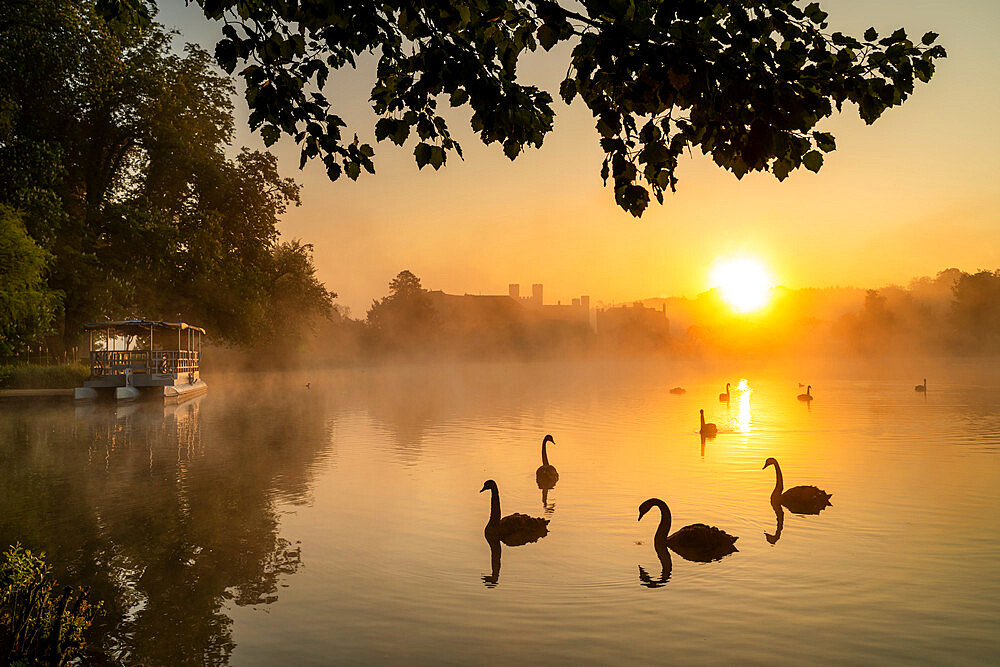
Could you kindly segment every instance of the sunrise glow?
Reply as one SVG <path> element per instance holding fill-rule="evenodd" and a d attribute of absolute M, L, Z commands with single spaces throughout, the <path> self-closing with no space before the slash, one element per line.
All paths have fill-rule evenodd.
<path fill-rule="evenodd" d="M 748 257 L 722 258 L 716 261 L 710 273 L 710 286 L 719 289 L 722 297 L 735 311 L 743 313 L 756 311 L 763 307 L 768 301 L 773 281 L 769 271 L 760 260 Z"/>

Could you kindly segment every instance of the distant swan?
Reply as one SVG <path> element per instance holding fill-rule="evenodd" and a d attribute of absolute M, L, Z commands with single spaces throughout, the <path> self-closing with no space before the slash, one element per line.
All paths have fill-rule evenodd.
<path fill-rule="evenodd" d="M 554 487 L 559 478 L 559 474 L 555 467 L 549 464 L 547 456 L 546 445 L 549 441 L 554 445 L 554 438 L 550 435 L 546 435 L 543 439 L 541 452 L 542 464 L 536 471 L 536 481 L 539 489 L 550 489 Z"/>
<path fill-rule="evenodd" d="M 707 437 L 712 437 L 716 436 L 718 430 L 716 424 L 712 423 L 705 423 L 704 409 L 700 409 L 700 435 Z"/>
<path fill-rule="evenodd" d="M 726 389 L 725 393 L 720 393 L 719 398 L 720 402 L 730 402 L 730 383 L 726 383 Z"/>
<path fill-rule="evenodd" d="M 926 392 L 927 388 L 927 381 L 925 377 L 923 380 L 923 384 L 914 386 L 915 391 L 920 392 Z"/>
<path fill-rule="evenodd" d="M 776 468 L 776 483 L 771 495 L 771 505 L 783 505 L 793 512 L 800 514 L 817 514 L 826 507 L 832 505 L 829 500 L 832 495 L 814 486 L 797 486 L 787 490 L 783 490 L 783 477 L 780 466 L 775 458 L 769 456 L 762 469 L 772 465 Z"/>
<path fill-rule="evenodd" d="M 678 395 L 682 395 L 686 393 L 686 390 L 683 388 L 678 386 L 678 387 L 671 388 L 669 391 L 670 394 Z"/>
<path fill-rule="evenodd" d="M 797 395 L 797 400 L 802 401 L 808 402 L 813 400 L 813 397 L 811 395 L 811 385 L 808 385 L 806 393 Z"/>
<path fill-rule="evenodd" d="M 737 550 L 734 544 L 738 538 L 714 527 L 699 523 L 686 526 L 671 535 L 669 531 L 671 526 L 671 513 L 665 502 L 654 497 L 643 502 L 639 507 L 638 521 L 654 506 L 661 510 L 661 518 L 654 537 L 654 547 L 658 554 L 667 546 L 687 560 L 705 562 L 716 560 Z"/>
<path fill-rule="evenodd" d="M 547 525 L 550 520 L 517 513 L 501 518 L 500 513 L 500 504 L 498 487 L 494 480 L 487 480 L 480 492 L 491 490 L 491 509 L 490 518 L 485 528 L 484 533 L 488 541 L 492 539 L 498 539 L 508 546 L 517 546 L 536 541 L 548 533 Z"/>

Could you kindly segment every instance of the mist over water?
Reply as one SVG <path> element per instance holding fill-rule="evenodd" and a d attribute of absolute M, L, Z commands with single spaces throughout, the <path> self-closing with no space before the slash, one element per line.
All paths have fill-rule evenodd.
<path fill-rule="evenodd" d="M 326 664 L 337 662 L 585 662 L 756 662 L 989 661 L 1000 651 L 994 624 L 1000 613 L 996 518 L 1000 505 L 1000 386 L 997 362 L 920 361 L 902 365 L 757 363 L 731 366 L 646 361 L 375 366 L 370 368 L 210 375 L 210 393 L 181 405 L 0 408 L 0 538 L 47 552 L 61 582 L 86 584 L 108 607 L 91 640 L 113 659 L 150 664 Z M 637 505 L 652 496 L 668 502 L 675 529 L 700 521 L 738 536 L 738 552 L 707 564 L 673 555 L 667 578 L 653 546 L 655 511 L 637 523 Z M 500 549 L 499 569 L 482 531 L 490 512 L 489 493 L 477 493 L 487 478 L 498 481 L 503 515 L 518 512 L 550 519 L 549 534 L 534 543 Z M 832 493 L 832 506 L 813 516 L 784 511 L 780 536 L 769 496 L 776 480 L 765 458 L 780 460 L 786 488 L 805 483 Z M 555 437 L 546 451 L 560 478 L 543 501 L 535 476 L 544 434 Z M 697 410 L 718 425 L 719 435 L 701 444 Z M 812 385 L 812 404 L 796 401 L 800 383 Z M 728 404 L 717 399 L 728 381 L 734 388 Z M 927 375 L 926 395 L 913 389 Z"/>

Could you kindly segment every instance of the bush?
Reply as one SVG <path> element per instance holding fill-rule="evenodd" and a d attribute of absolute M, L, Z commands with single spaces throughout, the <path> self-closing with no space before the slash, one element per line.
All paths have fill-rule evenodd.
<path fill-rule="evenodd" d="M 83 634 L 101 607 L 100 603 L 93 605 L 86 600 L 87 589 L 66 587 L 57 593 L 57 583 L 51 576 L 51 567 L 40 557 L 16 544 L 0 557 L 0 659 L 4 664 L 19 665 L 63 665 L 81 653 L 84 646 Z"/>
<path fill-rule="evenodd" d="M 81 386 L 83 381 L 91 376 L 89 366 L 79 362 L 48 366 L 32 365 L 6 365 L 0 366 L 0 388 L 7 389 L 42 389 L 71 388 Z"/>

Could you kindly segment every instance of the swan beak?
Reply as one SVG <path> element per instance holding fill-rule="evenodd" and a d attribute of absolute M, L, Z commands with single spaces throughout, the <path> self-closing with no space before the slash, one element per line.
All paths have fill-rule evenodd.
<path fill-rule="evenodd" d="M 487 486 L 484 484 L 483 488 L 480 490 L 480 494 L 481 493 L 487 490 Z"/>

